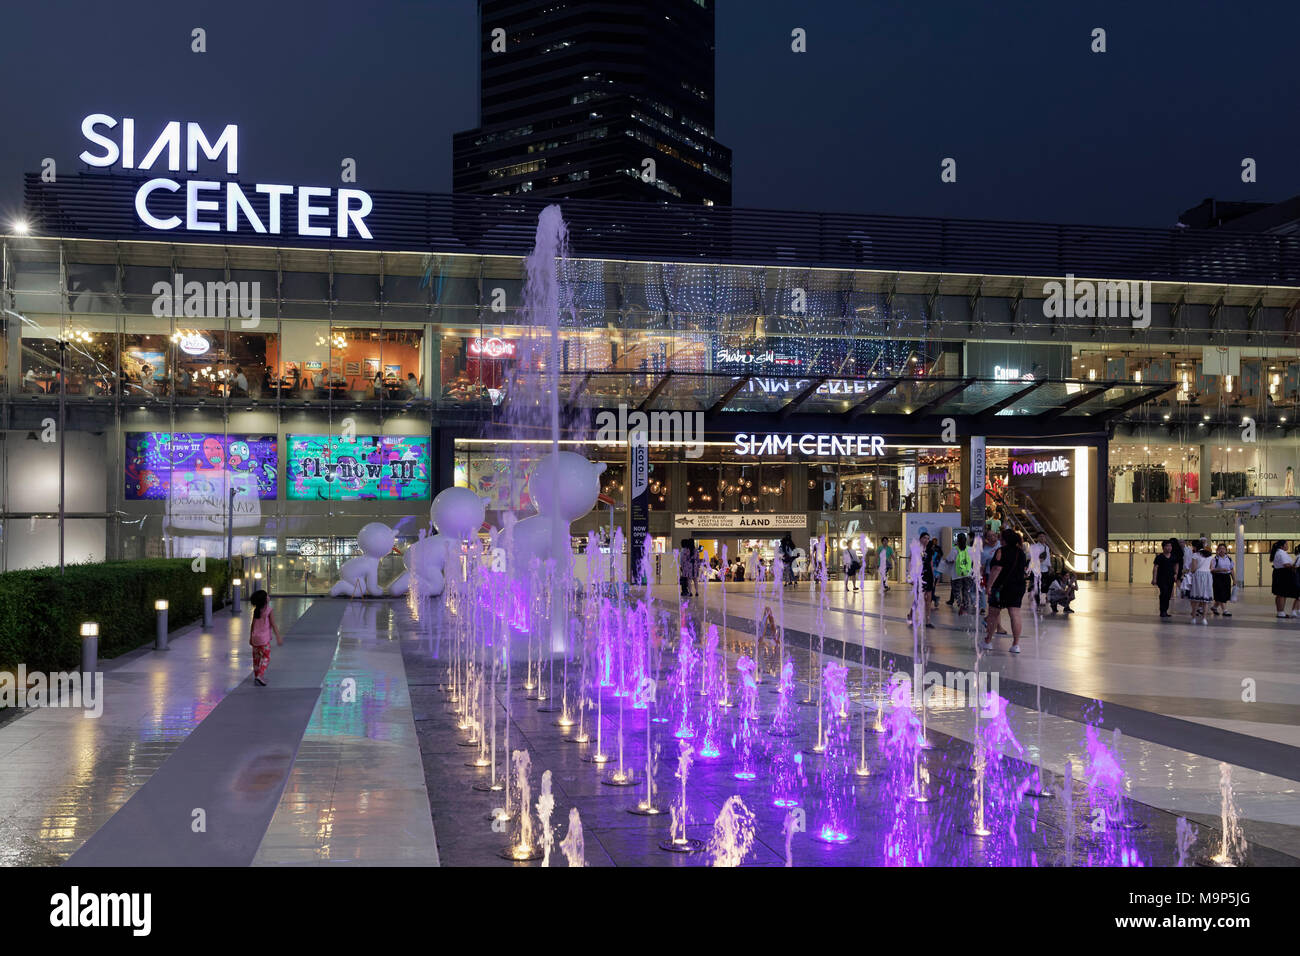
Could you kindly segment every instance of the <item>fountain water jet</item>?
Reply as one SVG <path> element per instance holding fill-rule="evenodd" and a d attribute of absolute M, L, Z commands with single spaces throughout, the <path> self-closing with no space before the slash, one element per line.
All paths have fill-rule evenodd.
<path fill-rule="evenodd" d="M 711 867 L 739 867 L 752 850 L 755 840 L 756 819 L 754 813 L 747 808 L 740 796 L 733 795 L 724 804 L 714 824 L 713 834 L 707 848 Z"/>
<path fill-rule="evenodd" d="M 1211 858 L 1211 862 L 1218 866 L 1238 866 L 1245 862 L 1246 843 L 1243 831 L 1240 825 L 1231 776 L 1231 766 L 1225 762 L 1220 762 L 1221 826 L 1221 837 L 1219 851 Z"/>
<path fill-rule="evenodd" d="M 676 774 L 681 783 L 678 799 L 670 806 L 671 822 L 669 839 L 660 843 L 660 848 L 669 852 L 684 853 L 694 853 L 704 849 L 704 841 L 686 836 L 686 830 L 688 823 L 687 781 L 694 751 L 692 747 L 684 740 L 679 740 L 678 768 Z"/>
<path fill-rule="evenodd" d="M 578 809 L 574 807 L 570 809 L 568 832 L 559 845 L 569 867 L 585 867 L 585 844 L 582 825 Z"/>

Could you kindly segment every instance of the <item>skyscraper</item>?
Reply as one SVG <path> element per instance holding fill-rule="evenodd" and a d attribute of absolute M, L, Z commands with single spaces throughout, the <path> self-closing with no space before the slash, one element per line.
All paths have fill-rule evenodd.
<path fill-rule="evenodd" d="M 656 0 L 652 3 L 612 0 L 480 0 L 480 60 L 479 127 L 453 136 L 453 186 L 454 192 L 503 195 L 526 193 L 544 196 L 643 200 L 729 205 L 731 200 L 731 151 L 714 139 L 714 0 Z"/>

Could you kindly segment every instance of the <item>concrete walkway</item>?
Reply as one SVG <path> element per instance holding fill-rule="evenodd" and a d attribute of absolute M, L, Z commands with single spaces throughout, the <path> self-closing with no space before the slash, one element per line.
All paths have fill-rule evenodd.
<path fill-rule="evenodd" d="M 359 603 L 278 599 L 274 605 L 286 645 L 273 648 L 267 688 L 252 685 L 246 621 L 219 612 L 210 631 L 195 627 L 173 634 L 167 654 L 144 648 L 105 664 L 104 716 L 90 721 L 79 711 L 38 708 L 0 725 L 0 865 L 231 865 L 326 862 L 438 862 L 400 656 L 375 623 L 378 606 Z M 349 826 L 374 853 L 343 851 Z M 355 681 L 356 694 L 341 695 L 345 675 Z M 365 819 L 348 822 L 354 811 Z"/>

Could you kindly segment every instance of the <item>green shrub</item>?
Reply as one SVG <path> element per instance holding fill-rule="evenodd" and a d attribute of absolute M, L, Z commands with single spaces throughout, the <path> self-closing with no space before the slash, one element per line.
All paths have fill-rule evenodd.
<path fill-rule="evenodd" d="M 62 671 L 75 669 L 81 661 L 79 625 L 86 620 L 99 622 L 99 657 L 111 658 L 152 641 L 155 634 L 155 599 L 166 598 L 169 602 L 169 629 L 176 629 L 202 619 L 202 587 L 213 588 L 215 608 L 221 606 L 229 575 L 225 562 L 208 560 L 205 572 L 194 572 L 188 559 L 153 559 L 67 566 L 62 576 L 56 567 L 0 573 L 0 668 L 25 663 L 29 670 Z"/>

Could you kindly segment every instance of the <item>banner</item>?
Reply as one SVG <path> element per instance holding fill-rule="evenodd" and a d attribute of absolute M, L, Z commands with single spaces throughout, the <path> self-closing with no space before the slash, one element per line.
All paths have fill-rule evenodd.
<path fill-rule="evenodd" d="M 807 518 L 805 514 L 711 514 L 690 513 L 675 515 L 674 528 L 680 530 L 705 531 L 737 531 L 806 530 Z"/>
<path fill-rule="evenodd" d="M 970 441 L 970 452 L 971 456 L 969 497 L 970 507 L 970 525 L 972 529 L 983 529 L 986 518 L 986 439 L 982 436 L 971 436 Z"/>
<path fill-rule="evenodd" d="M 631 432 L 628 438 L 628 469 L 629 481 L 627 487 L 628 523 L 628 581 L 637 584 L 641 583 L 643 574 L 650 572 L 648 568 L 643 571 L 640 566 L 644 555 L 645 540 L 649 532 L 649 453 L 648 432 L 639 429 Z"/>

